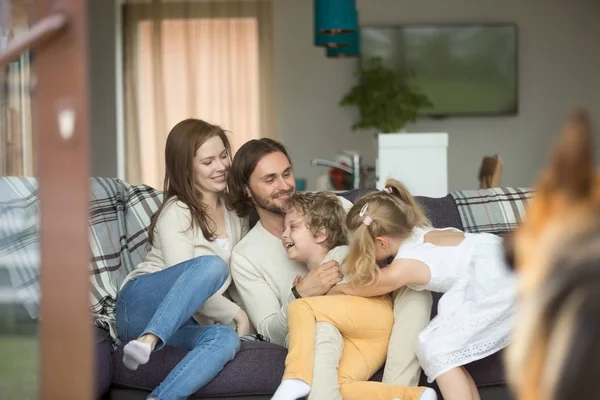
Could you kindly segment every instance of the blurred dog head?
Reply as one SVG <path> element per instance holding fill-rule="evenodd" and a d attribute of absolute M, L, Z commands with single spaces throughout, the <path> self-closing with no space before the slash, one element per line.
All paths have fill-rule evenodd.
<path fill-rule="evenodd" d="M 529 203 L 524 221 L 508 241 L 507 252 L 520 276 L 519 314 L 512 342 L 506 353 L 507 373 L 510 384 L 519 400 L 556 400 L 600 398 L 600 181 L 596 176 L 593 160 L 593 138 L 587 115 L 584 111 L 577 111 L 572 116 L 555 145 L 549 163 L 536 186 L 536 193 Z"/>

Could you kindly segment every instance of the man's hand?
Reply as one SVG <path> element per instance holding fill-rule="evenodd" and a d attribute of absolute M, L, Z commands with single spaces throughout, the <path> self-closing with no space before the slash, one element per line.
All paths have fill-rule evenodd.
<path fill-rule="evenodd" d="M 302 279 L 301 275 L 297 274 L 295 278 L 293 283 L 293 287 L 297 286 Z"/>
<path fill-rule="evenodd" d="M 248 317 L 244 310 L 240 309 L 234 318 L 236 325 L 236 331 L 239 337 L 245 336 L 249 334 L 251 329 L 251 325 Z"/>
<path fill-rule="evenodd" d="M 295 285 L 298 292 L 302 297 L 310 297 L 324 295 L 335 285 L 343 279 L 340 266 L 337 262 L 333 260 L 319 266 L 311 271 Z"/>

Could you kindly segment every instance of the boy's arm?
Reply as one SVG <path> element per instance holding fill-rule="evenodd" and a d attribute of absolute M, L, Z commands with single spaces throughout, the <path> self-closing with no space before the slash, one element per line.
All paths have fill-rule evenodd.
<path fill-rule="evenodd" d="M 256 329 L 258 333 L 266 337 L 272 342 L 283 346 L 288 333 L 287 320 L 287 304 L 295 299 L 291 291 L 291 281 L 290 284 L 290 292 L 286 303 L 281 305 L 277 296 L 266 282 L 257 269 L 247 258 L 234 252 L 232 254 L 230 262 L 233 280 L 241 298 L 244 304 L 250 320 Z"/>
<path fill-rule="evenodd" d="M 426 285 L 431 278 L 429 268 L 423 262 L 411 259 L 396 259 L 388 266 L 380 269 L 378 277 L 374 283 L 367 285 L 358 285 L 351 283 L 337 285 L 327 294 L 344 294 L 361 296 L 366 297 L 373 297 L 383 295 L 405 286 L 417 286 Z"/>

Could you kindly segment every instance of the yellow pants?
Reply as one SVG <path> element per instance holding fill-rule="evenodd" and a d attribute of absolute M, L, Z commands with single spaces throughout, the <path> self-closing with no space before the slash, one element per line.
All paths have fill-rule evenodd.
<path fill-rule="evenodd" d="M 343 400 L 390 400 L 394 398 L 405 400 L 418 400 L 424 388 L 389 385 L 378 382 L 369 382 L 368 379 L 384 364 L 394 320 L 391 297 L 385 296 L 371 298 L 343 295 L 321 296 L 296 300 L 288 305 L 289 351 L 286 360 L 286 367 L 283 379 L 300 379 L 312 386 L 312 380 L 317 322 L 327 322 L 337 327 L 344 339 L 344 346 L 338 370 L 338 379 Z"/>

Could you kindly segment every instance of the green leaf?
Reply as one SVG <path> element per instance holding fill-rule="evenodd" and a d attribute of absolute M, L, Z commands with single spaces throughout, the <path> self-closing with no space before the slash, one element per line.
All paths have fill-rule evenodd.
<path fill-rule="evenodd" d="M 350 106 L 357 106 L 359 113 L 359 120 L 352 125 L 352 130 L 374 129 L 381 133 L 389 133 L 398 132 L 409 122 L 414 122 L 421 114 L 423 109 L 434 106 L 428 97 L 420 92 L 418 88 L 409 86 L 408 78 L 415 75 L 415 71 L 396 72 L 384 66 L 381 58 L 375 57 L 370 59 L 366 67 L 359 70 L 357 74 L 358 83 L 353 87 L 341 98 L 339 105 L 343 107 Z"/>

